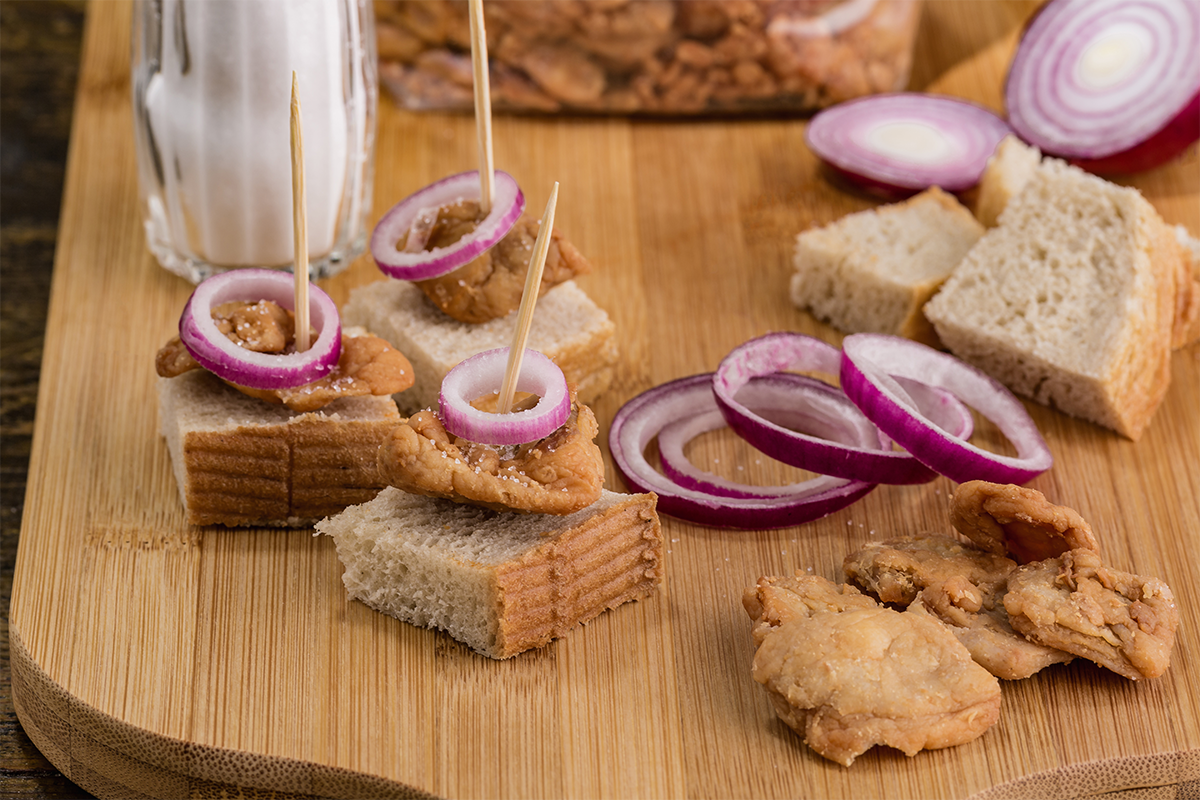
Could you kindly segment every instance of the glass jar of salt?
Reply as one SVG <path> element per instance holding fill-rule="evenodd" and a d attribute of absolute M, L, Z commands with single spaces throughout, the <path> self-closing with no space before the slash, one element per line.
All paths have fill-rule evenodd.
<path fill-rule="evenodd" d="M 291 269 L 294 259 L 290 127 L 292 74 L 297 74 L 301 115 L 310 277 L 316 279 L 334 275 L 365 250 L 371 201 L 378 84 L 372 0 L 135 0 L 131 60 L 140 194 L 148 246 L 163 267 L 194 282 L 230 269 L 252 266 Z"/>

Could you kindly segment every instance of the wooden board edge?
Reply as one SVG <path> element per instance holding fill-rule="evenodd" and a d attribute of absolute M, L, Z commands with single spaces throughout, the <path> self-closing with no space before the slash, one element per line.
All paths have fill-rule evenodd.
<path fill-rule="evenodd" d="M 404 800 L 423 800 L 437 796 L 403 783 L 346 769 L 292 759 L 186 742 L 143 729 L 104 713 L 73 696 L 49 676 L 27 651 L 21 633 L 14 627 L 10 629 L 11 684 L 13 704 L 22 727 L 40 752 L 72 782 L 101 798 L 157 798 L 208 797 L 271 798 L 396 798 Z"/>

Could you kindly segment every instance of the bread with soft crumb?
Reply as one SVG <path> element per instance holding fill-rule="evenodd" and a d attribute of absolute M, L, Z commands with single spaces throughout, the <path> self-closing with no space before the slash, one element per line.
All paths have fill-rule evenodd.
<path fill-rule="evenodd" d="M 871 332 L 904 336 L 934 346 L 937 339 L 921 309 L 985 230 L 959 201 L 935 186 L 903 202 L 851 214 L 828 225 L 800 233 L 796 241 L 790 291 L 792 303 L 846 333 Z"/>
<path fill-rule="evenodd" d="M 1184 254 L 1174 232 L 1137 190 L 1116 185 L 1054 159 L 1046 159 L 1001 215 L 1000 222 L 979 241 L 924 310 L 945 346 L 955 355 L 982 369 L 1017 393 L 1071 415 L 1108 427 L 1134 440 L 1140 437 L 1168 389 L 1177 295 L 1185 269 Z"/>
<path fill-rule="evenodd" d="M 1010 200 L 1018 194 L 1039 166 L 1042 155 L 1038 148 L 1025 143 L 1012 134 L 1003 138 L 988 162 L 978 184 L 975 202 L 975 216 L 987 229 L 997 226 L 1000 215 Z"/>
<path fill-rule="evenodd" d="M 383 486 L 377 466 L 378 447 L 401 420 L 391 396 L 343 397 L 315 412 L 301 413 L 242 394 L 205 370 L 193 370 L 172 378 L 158 378 L 160 429 L 166 441 L 180 497 L 190 525 L 304 527 L 352 505 L 371 500 Z"/>
<path fill-rule="evenodd" d="M 652 594 L 662 579 L 662 538 L 654 494 L 620 494 L 605 490 L 593 506 L 566 516 L 493 511 L 442 499 L 410 494 L 390 486 L 371 500 L 316 523 L 316 532 L 333 537 L 344 570 L 343 581 L 349 596 L 378 611 L 414 625 L 441 630 L 485 656 L 500 660 L 546 644 L 611 608 Z"/>
<path fill-rule="evenodd" d="M 354 288 L 342 311 L 343 324 L 366 327 L 404 353 L 413 366 L 415 381 L 411 388 L 395 396 L 403 412 L 410 413 L 436 406 L 442 381 L 446 373 L 463 359 L 482 351 L 511 345 L 517 319 L 516 313 L 480 324 L 462 323 L 441 312 L 414 283 L 389 278 Z M 617 358 L 615 327 L 604 310 L 594 303 L 574 281 L 567 281 L 549 290 L 538 299 L 526 346 L 544 354 L 558 365 L 569 382 L 576 384 L 579 401 L 589 405 L 610 386 Z"/>

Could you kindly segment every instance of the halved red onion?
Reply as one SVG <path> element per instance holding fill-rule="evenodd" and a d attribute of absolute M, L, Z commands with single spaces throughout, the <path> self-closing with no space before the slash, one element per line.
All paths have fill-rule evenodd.
<path fill-rule="evenodd" d="M 294 312 L 294 280 L 291 273 L 266 269 L 249 268 L 228 271 L 208 278 L 198 285 L 186 304 L 179 321 L 180 338 L 186 349 L 201 366 L 228 382 L 254 389 L 295 388 L 322 378 L 337 366 L 341 351 L 341 333 L 339 313 L 332 299 L 316 285 L 309 285 L 310 324 L 319 332 L 316 340 L 304 352 L 264 353 L 243 349 L 219 331 L 212 317 L 213 308 L 227 302 L 269 300 Z"/>
<path fill-rule="evenodd" d="M 430 250 L 418 249 L 414 252 L 396 249 L 400 238 L 414 229 L 414 222 L 418 231 L 428 226 L 429 218 L 438 208 L 464 200 L 479 200 L 481 196 L 479 172 L 473 171 L 456 174 L 427 186 L 393 206 L 378 222 L 371 236 L 371 252 L 381 271 L 393 278 L 415 281 L 439 277 L 467 263 L 491 247 L 506 235 L 525 210 L 525 198 L 514 178 L 506 172 L 495 170 L 494 175 L 494 201 L 490 211 L 473 231 L 449 246 Z"/>
<path fill-rule="evenodd" d="M 950 355 L 905 338 L 878 334 L 851 334 L 843 340 L 840 378 L 842 390 L 878 428 L 926 465 L 957 482 L 978 479 L 1001 483 L 1023 483 L 1050 468 L 1053 459 L 1046 443 L 1021 402 L 1008 389 L 979 370 Z M 920 413 L 896 378 L 906 378 L 949 391 L 995 424 L 1017 449 L 1017 456 L 1004 456 L 984 450 L 950 433 Z"/>
<path fill-rule="evenodd" d="M 777 332 L 752 339 L 730 352 L 719 366 L 713 381 L 714 396 L 729 426 L 759 450 L 784 463 L 822 474 L 877 483 L 906 484 L 926 482 L 935 479 L 936 473 L 912 455 L 891 449 L 891 440 L 840 392 L 825 395 L 813 394 L 806 398 L 809 404 L 822 403 L 825 413 L 836 414 L 860 434 L 855 437 L 832 440 L 788 429 L 756 413 L 738 400 L 737 394 L 751 379 L 788 370 L 817 371 L 838 375 L 842 359 L 838 349 L 822 341 L 799 333 Z M 937 426 L 953 437 L 969 436 L 972 429 L 971 415 L 956 402 L 918 387 L 913 389 L 938 420 Z M 904 394 L 913 406 L 917 403 Z"/>
<path fill-rule="evenodd" d="M 1010 123 L 1019 136 L 1048 154 L 1062 158 L 1101 174 L 1134 172 L 1160 165 L 1175 156 L 1200 137 L 1200 4 L 1192 0 L 1053 0 L 1042 6 L 1026 27 L 1009 68 L 1005 88 L 1005 102 Z"/>
<path fill-rule="evenodd" d="M 680 379 L 655 387 L 627 402 L 615 415 L 610 427 L 609 442 L 614 461 L 625 482 L 636 491 L 657 493 L 657 508 L 666 514 L 704 526 L 746 529 L 766 529 L 800 524 L 823 517 L 858 500 L 874 488 L 874 483 L 820 477 L 788 488 L 792 490 L 780 496 L 765 496 L 762 489 L 753 497 L 727 496 L 730 491 L 755 492 L 755 488 L 731 484 L 720 489 L 725 495 L 684 486 L 656 470 L 645 457 L 646 446 L 666 427 L 679 420 L 705 416 L 715 411 L 712 389 L 713 374 L 703 374 Z M 824 430 L 844 430 L 841 417 L 824 418 Z M 793 389 L 795 403 L 803 404 L 808 396 L 802 388 Z M 699 481 L 711 483 L 715 475 Z M 818 409 L 813 413 L 819 417 L 824 413 Z"/>
<path fill-rule="evenodd" d="M 910 194 L 935 186 L 951 192 L 966 190 L 978 182 L 988 160 L 1003 137 L 1012 132 L 1008 124 L 990 110 L 961 99 L 947 96 L 910 92 L 875 95 L 844 102 L 817 113 L 807 125 L 806 141 L 810 149 L 827 165 L 865 188 L 888 196 Z"/>
<path fill-rule="evenodd" d="M 484 412 L 470 405 L 473 401 L 487 394 L 499 392 L 507 365 L 509 348 L 505 347 L 482 352 L 464 360 L 448 372 L 442 383 L 439 399 L 440 417 L 447 431 L 469 441 L 495 445 L 513 445 L 536 441 L 547 436 L 565 423 L 571 413 L 571 400 L 566 380 L 560 368 L 542 353 L 529 349 L 525 350 L 515 390 L 536 395 L 540 398 L 533 408 L 504 414 Z"/>

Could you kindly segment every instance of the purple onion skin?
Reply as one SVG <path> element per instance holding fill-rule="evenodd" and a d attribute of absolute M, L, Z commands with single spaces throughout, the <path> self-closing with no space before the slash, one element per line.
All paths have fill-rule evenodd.
<path fill-rule="evenodd" d="M 1172 160 L 1200 138 L 1200 92 L 1196 93 L 1179 113 L 1154 135 L 1140 143 L 1123 151 L 1096 158 L 1084 158 L 1063 154 L 1058 154 L 1043 148 L 1043 154 L 1063 159 L 1075 166 L 1097 175 L 1127 175 L 1156 168 Z M 1052 0 L 1048 0 L 1040 5 L 1027 19 L 1018 38 L 1019 43 L 1039 16 L 1048 8 Z M 1001 96 L 1007 96 L 1010 75 L 1006 74 Z"/>
<path fill-rule="evenodd" d="M 1094 159 L 1069 158 L 1070 163 L 1090 172 L 1100 175 L 1115 175 L 1136 173 L 1156 168 L 1177 157 L 1200 138 L 1200 92 L 1198 92 L 1175 118 L 1150 138 L 1122 152 Z"/>
<path fill-rule="evenodd" d="M 768 530 L 799 525 L 819 519 L 854 503 L 876 488 L 876 484 L 856 482 L 847 486 L 844 493 L 812 501 L 800 507 L 759 509 L 746 507 L 734 508 L 705 505 L 689 499 L 661 494 L 657 496 L 656 508 L 659 512 L 678 519 L 708 528 L 739 530 Z M 638 492 L 650 492 L 654 490 L 644 486 L 624 473 L 618 463 L 617 470 L 627 487 Z"/>

